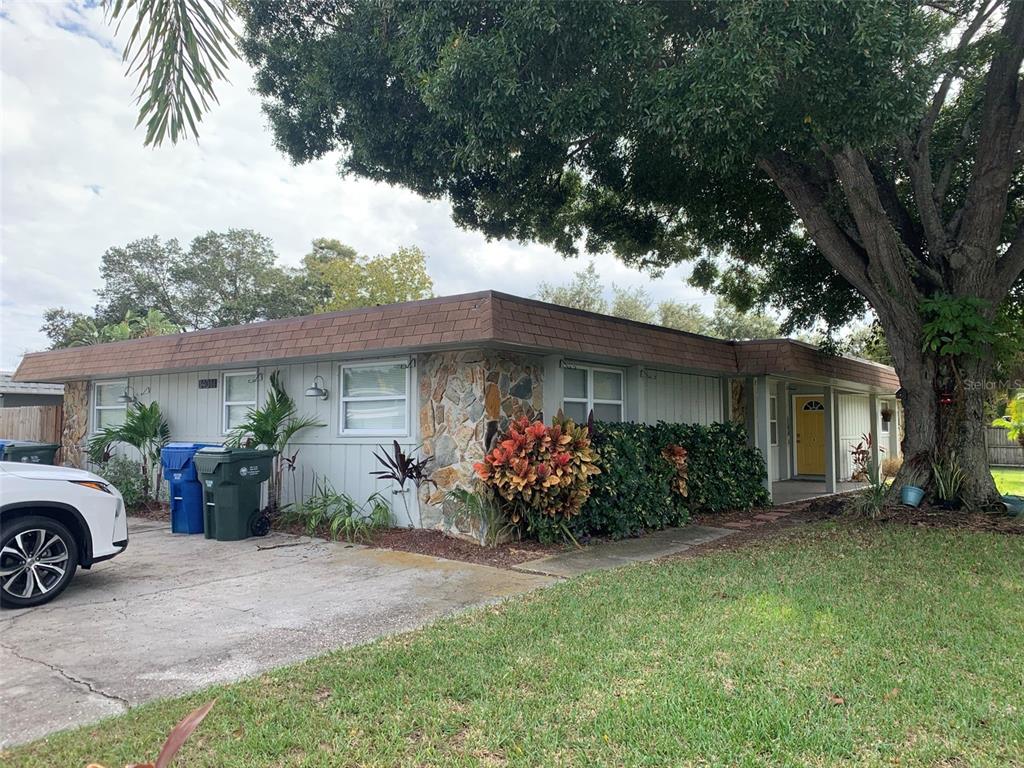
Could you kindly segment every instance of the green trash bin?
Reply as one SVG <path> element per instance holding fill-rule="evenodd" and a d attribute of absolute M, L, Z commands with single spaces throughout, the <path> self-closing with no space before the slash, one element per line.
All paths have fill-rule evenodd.
<path fill-rule="evenodd" d="M 1 440 L 0 445 L 0 457 L 4 461 L 52 465 L 59 447 L 57 444 L 20 440 Z"/>
<path fill-rule="evenodd" d="M 235 448 L 204 448 L 195 453 L 193 459 L 203 490 L 204 537 L 224 541 L 244 540 L 253 534 L 253 525 L 260 517 L 262 483 L 269 479 L 276 451 Z"/>

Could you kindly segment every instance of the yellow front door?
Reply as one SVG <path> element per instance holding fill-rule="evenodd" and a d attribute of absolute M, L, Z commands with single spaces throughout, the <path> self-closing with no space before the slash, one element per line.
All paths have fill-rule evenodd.
<path fill-rule="evenodd" d="M 798 475 L 825 475 L 825 443 L 824 404 L 821 396 L 799 396 L 794 398 L 796 437 L 796 452 L 797 456 L 796 469 Z"/>

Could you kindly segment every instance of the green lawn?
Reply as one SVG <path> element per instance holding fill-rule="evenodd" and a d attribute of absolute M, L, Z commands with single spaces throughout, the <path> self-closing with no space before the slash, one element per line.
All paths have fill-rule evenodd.
<path fill-rule="evenodd" d="M 991 470 L 996 482 L 997 487 L 1002 494 L 1019 495 L 1024 496 L 1024 468 L 995 468 Z"/>
<path fill-rule="evenodd" d="M 197 704 L 216 695 L 219 703 L 179 757 L 181 766 L 535 766 L 659 765 L 814 766 L 1006 766 L 1024 762 L 1024 537 L 870 525 L 827 524 L 744 550 L 593 575 L 386 641 L 325 657 L 182 700 L 156 703 L 103 723 L 18 749 L 0 758 L 0 764 L 23 767 L 81 766 L 93 759 L 111 768 L 154 757 L 168 727 Z"/>

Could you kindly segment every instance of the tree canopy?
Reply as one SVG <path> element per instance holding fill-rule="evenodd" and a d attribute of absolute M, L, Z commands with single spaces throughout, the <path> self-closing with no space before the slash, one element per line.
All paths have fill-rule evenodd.
<path fill-rule="evenodd" d="M 186 251 L 175 239 L 162 240 L 156 235 L 109 248 L 102 256 L 100 274 L 104 284 L 97 290 L 98 302 L 92 314 L 70 311 L 60 306 L 46 310 L 42 329 L 54 348 L 83 345 L 338 310 L 399 302 L 431 296 L 432 284 L 421 249 L 406 246 L 388 255 L 365 257 L 336 239 L 316 239 L 301 268 L 282 267 L 270 239 L 252 230 L 233 229 L 222 232 L 210 231 L 193 239 Z"/>
<path fill-rule="evenodd" d="M 720 298 L 711 317 L 706 315 L 697 304 L 689 304 L 667 299 L 655 305 L 649 294 L 642 286 L 626 287 L 612 286 L 612 300 L 610 304 L 605 297 L 605 288 L 594 265 L 591 261 L 584 269 L 578 271 L 568 283 L 557 285 L 543 282 L 538 285 L 537 298 L 544 301 L 587 311 L 610 314 L 617 317 L 725 339 L 773 338 L 780 334 L 779 323 L 768 315 L 756 312 L 741 312 Z"/>
<path fill-rule="evenodd" d="M 834 328 L 873 308 L 885 335 L 906 394 L 907 420 L 905 478 L 927 484 L 935 455 L 967 466 L 972 499 L 995 495 L 984 459 L 983 400 L 965 384 L 992 374 L 995 334 L 986 328 L 966 344 L 928 346 L 933 331 L 960 333 L 992 323 L 1024 268 L 1024 80 L 1024 0 L 963 0 L 923 3 L 900 0 L 802 0 L 798 2 L 489 2 L 401 3 L 251 0 L 241 3 L 243 53 L 252 64 L 277 145 L 299 163 L 343 147 L 340 171 L 408 187 L 429 198 L 448 197 L 457 222 L 492 236 L 547 242 L 564 253 L 612 251 L 628 264 L 655 270 L 686 259 L 695 262 L 695 281 L 727 296 L 741 309 L 767 301 L 789 312 L 790 326 L 821 319 Z M 943 306 L 978 317 L 938 330 L 926 308 Z M 956 389 L 955 409 L 939 409 L 939 393 Z"/>
<path fill-rule="evenodd" d="M 313 241 L 311 252 L 304 257 L 303 264 L 310 286 L 316 298 L 315 312 L 332 311 L 426 299 L 432 297 L 433 283 L 426 269 L 426 255 L 418 247 L 403 247 L 390 254 L 371 257 L 361 256 L 352 248 L 334 239 L 321 238 Z"/>

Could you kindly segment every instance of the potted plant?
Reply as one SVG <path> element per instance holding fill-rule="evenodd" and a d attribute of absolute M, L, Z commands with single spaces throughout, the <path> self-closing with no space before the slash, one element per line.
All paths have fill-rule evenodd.
<path fill-rule="evenodd" d="M 884 424 L 889 424 L 892 419 L 893 413 L 891 409 L 888 405 L 884 405 L 880 413 L 881 419 Z"/>
<path fill-rule="evenodd" d="M 936 497 L 941 507 L 948 510 L 955 510 L 960 508 L 962 503 L 961 493 L 966 480 L 966 474 L 957 462 L 955 454 L 951 454 L 946 462 L 932 462 L 932 471 L 936 489 Z"/>

